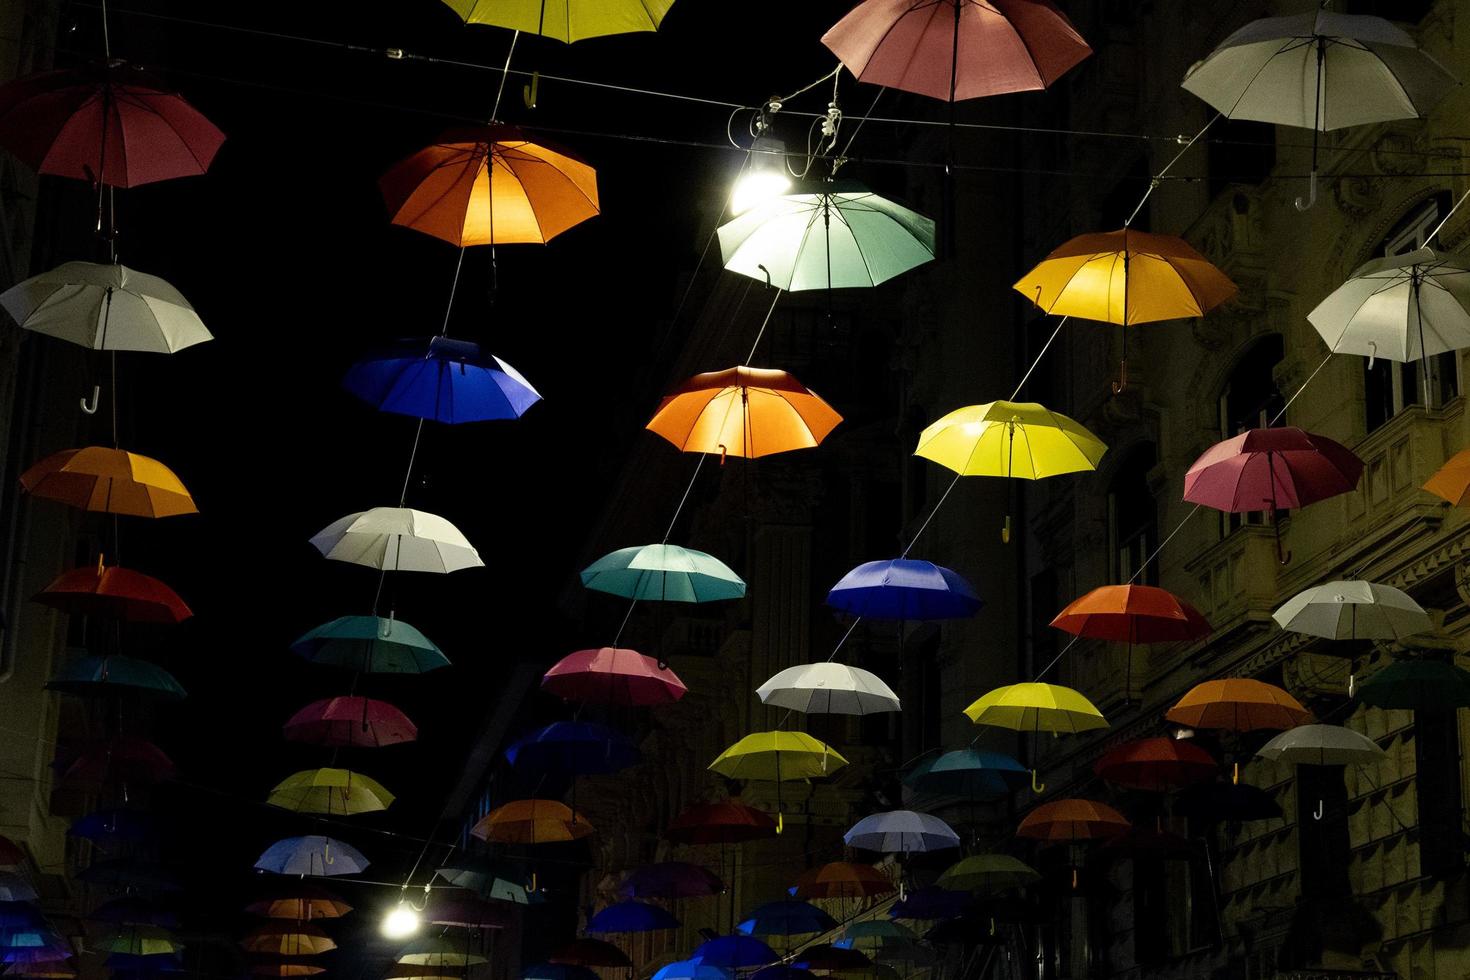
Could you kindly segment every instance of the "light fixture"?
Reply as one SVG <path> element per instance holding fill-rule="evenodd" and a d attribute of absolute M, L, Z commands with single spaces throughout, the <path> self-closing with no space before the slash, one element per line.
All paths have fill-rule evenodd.
<path fill-rule="evenodd" d="M 406 899 L 402 899 L 384 918 L 380 927 L 382 935 L 389 939 L 404 939 L 416 933 L 420 926 L 420 916 L 411 906 Z"/>
<path fill-rule="evenodd" d="M 790 189 L 792 182 L 787 170 L 784 141 L 761 134 L 751 145 L 749 162 L 744 172 L 737 181 L 731 196 L 730 207 L 732 214 L 740 214 L 765 201 L 783 194 Z"/>

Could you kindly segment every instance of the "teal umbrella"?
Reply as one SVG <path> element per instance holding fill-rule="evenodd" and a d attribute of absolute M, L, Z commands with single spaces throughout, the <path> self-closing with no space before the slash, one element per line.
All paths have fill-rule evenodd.
<path fill-rule="evenodd" d="M 184 699 L 188 694 L 169 672 L 149 662 L 122 656 L 101 657 L 88 654 L 76 658 L 64 666 L 61 671 L 46 684 L 46 689 L 86 697 L 97 697 L 130 693 L 170 699 Z"/>
<path fill-rule="evenodd" d="M 477 857 L 463 857 L 437 869 L 435 873 L 453 886 L 473 891 L 483 898 L 524 905 L 530 902 L 529 896 L 524 885 L 520 883 L 524 875 L 508 867 Z"/>
<path fill-rule="evenodd" d="M 1402 660 L 1390 664 L 1356 687 L 1356 697 L 1364 704 L 1381 708 L 1436 711 L 1449 711 L 1470 706 L 1470 673 L 1447 662 L 1436 660 Z"/>
<path fill-rule="evenodd" d="M 336 619 L 312 629 L 292 643 L 291 649 L 306 660 L 369 673 L 422 673 L 450 665 L 449 661 L 438 647 L 416 628 L 397 619 L 372 616 L 348 616 Z"/>
<path fill-rule="evenodd" d="M 662 600 L 694 603 L 742 598 L 746 589 L 744 581 L 724 563 L 705 553 L 668 544 L 655 544 L 619 549 L 599 559 L 581 572 L 581 581 L 588 588 L 636 600 Z"/>

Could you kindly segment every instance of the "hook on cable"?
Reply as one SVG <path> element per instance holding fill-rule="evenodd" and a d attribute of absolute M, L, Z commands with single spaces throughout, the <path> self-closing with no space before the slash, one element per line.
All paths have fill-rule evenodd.
<path fill-rule="evenodd" d="M 95 415 L 99 407 L 100 393 L 100 385 L 94 385 L 90 398 L 83 398 L 79 399 L 79 404 L 83 412 L 88 415 Z"/>

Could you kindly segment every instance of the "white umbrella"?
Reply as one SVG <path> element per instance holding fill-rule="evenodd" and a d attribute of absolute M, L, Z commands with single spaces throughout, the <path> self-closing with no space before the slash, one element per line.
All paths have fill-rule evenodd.
<path fill-rule="evenodd" d="M 839 663 L 826 662 L 798 665 L 781 671 L 762 684 L 756 691 L 763 703 L 807 713 L 825 713 L 858 715 L 901 711 L 900 699 L 883 681 L 871 672 Z"/>
<path fill-rule="evenodd" d="M 74 261 L 21 282 L 0 295 L 0 303 L 22 328 L 97 350 L 171 353 L 213 338 L 186 298 L 165 280 L 117 265 Z"/>
<path fill-rule="evenodd" d="M 476 550 L 453 524 L 439 516 L 403 507 L 379 507 L 348 515 L 336 521 L 311 538 L 311 543 L 327 558 L 350 562 L 384 570 L 444 573 L 484 565 Z"/>
<path fill-rule="evenodd" d="M 1319 724 L 1301 726 L 1283 732 L 1266 743 L 1256 754 L 1261 758 L 1293 764 L 1328 765 L 1357 765 L 1372 764 L 1386 756 L 1385 751 L 1373 740 L 1357 732 L 1342 726 Z"/>
<path fill-rule="evenodd" d="M 1333 581 L 1305 590 L 1289 600 L 1272 615 L 1285 630 L 1333 639 L 1401 639 L 1432 630 L 1433 625 L 1424 609 L 1405 593 L 1390 586 L 1358 580 Z"/>
<path fill-rule="evenodd" d="M 924 813 L 908 810 L 896 810 L 869 815 L 850 828 L 844 836 L 844 842 L 850 846 L 867 850 L 905 854 L 933 851 L 960 846 L 960 839 L 953 829 L 940 818 Z"/>

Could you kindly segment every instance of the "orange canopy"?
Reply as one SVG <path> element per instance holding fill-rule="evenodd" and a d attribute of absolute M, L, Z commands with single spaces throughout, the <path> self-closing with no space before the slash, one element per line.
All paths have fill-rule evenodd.
<path fill-rule="evenodd" d="M 337 948 L 335 943 L 326 933 L 316 926 L 303 922 L 272 921 L 253 930 L 242 939 L 241 945 L 247 952 L 290 956 L 303 955 L 317 955 Z"/>
<path fill-rule="evenodd" d="M 1268 729 L 1289 729 L 1312 721 L 1312 715 L 1290 694 L 1276 686 L 1248 678 L 1232 678 L 1203 682 L 1192 689 L 1164 715 L 1167 721 L 1193 728 L 1219 729 L 1241 732 Z"/>
<path fill-rule="evenodd" d="M 869 865 L 846 862 L 832 862 L 803 872 L 796 880 L 792 896 L 798 899 L 862 898 L 893 893 L 897 889 L 888 876 L 876 868 Z"/>
<path fill-rule="evenodd" d="M 306 882 L 293 882 L 274 887 L 269 895 L 251 903 L 246 908 L 247 912 L 270 918 L 297 921 L 340 917 L 352 911 L 352 906 L 327 890 Z"/>
<path fill-rule="evenodd" d="M 1470 506 L 1470 448 L 1459 452 L 1444 463 L 1430 478 L 1424 485 L 1424 489 L 1442 498 L 1451 504 L 1460 507 Z"/>
<path fill-rule="evenodd" d="M 818 445 L 842 419 L 828 404 L 784 371 L 742 366 L 700 374 L 688 380 L 665 397 L 647 427 L 686 452 L 700 452 L 754 458 Z"/>
<path fill-rule="evenodd" d="M 558 801 L 542 799 L 526 799 L 507 803 L 489 813 L 471 828 L 471 834 L 488 842 L 531 844 L 565 842 L 589 836 L 595 831 L 586 818 Z"/>
<path fill-rule="evenodd" d="M 1050 622 L 1052 626 L 1075 635 L 1117 642 L 1149 643 L 1200 638 L 1210 633 L 1210 626 L 1193 606 L 1162 588 L 1137 585 L 1102 586 L 1073 601 Z"/>
<path fill-rule="evenodd" d="M 1120 813 L 1104 804 L 1084 799 L 1062 799 L 1038 806 L 1025 816 L 1018 827 L 1017 836 L 1035 839 L 1053 843 L 1064 843 L 1117 836 L 1127 832 L 1131 827 L 1130 822 Z"/>
<path fill-rule="evenodd" d="M 94 446 L 58 452 L 38 462 L 20 476 L 22 488 L 35 496 L 56 500 L 77 508 L 92 511 L 153 518 L 196 513 L 197 509 L 187 489 L 170 469 L 152 458 L 121 450 Z"/>

